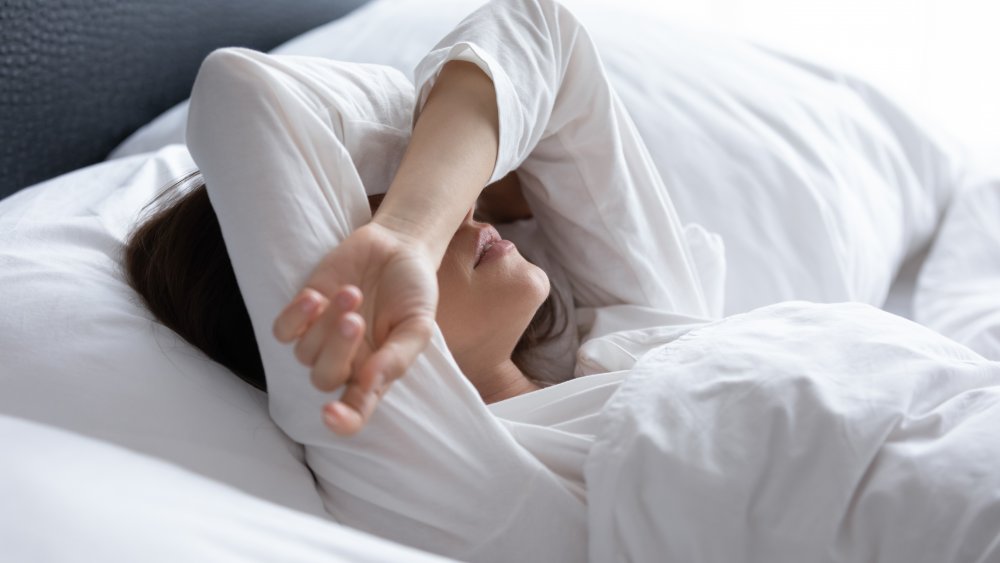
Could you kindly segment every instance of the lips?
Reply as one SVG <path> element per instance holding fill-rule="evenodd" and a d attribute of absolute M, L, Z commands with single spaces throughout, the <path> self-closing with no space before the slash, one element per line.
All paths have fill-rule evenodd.
<path fill-rule="evenodd" d="M 476 241 L 475 262 L 473 268 L 477 267 L 481 261 L 484 254 L 491 246 L 502 239 L 498 232 L 494 227 L 487 225 L 479 230 L 477 234 Z"/>

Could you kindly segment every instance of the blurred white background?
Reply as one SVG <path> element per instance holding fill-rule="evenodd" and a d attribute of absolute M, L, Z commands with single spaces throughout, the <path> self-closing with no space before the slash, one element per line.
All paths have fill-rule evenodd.
<path fill-rule="evenodd" d="M 705 25 L 753 39 L 758 42 L 847 70 L 868 80 L 911 108 L 930 116 L 969 147 L 974 157 L 992 167 L 1000 169 L 1000 0 L 632 0 L 681 21 Z"/>

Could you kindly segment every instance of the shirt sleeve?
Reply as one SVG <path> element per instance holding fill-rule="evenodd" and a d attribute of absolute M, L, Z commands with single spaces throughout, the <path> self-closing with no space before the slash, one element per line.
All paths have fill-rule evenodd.
<path fill-rule="evenodd" d="M 642 305 L 693 316 L 710 317 L 713 309 L 706 301 L 705 291 L 683 229 L 665 185 L 631 119 L 608 80 L 592 39 L 574 15 L 555 0 L 493 0 L 466 17 L 423 58 L 413 72 L 417 95 L 414 111 L 414 124 L 443 65 L 452 59 L 475 62 L 494 82 L 500 123 L 497 161 L 489 182 L 494 182 L 515 169 L 537 220 L 549 255 L 568 273 L 577 305 L 591 307 L 622 304 Z"/>

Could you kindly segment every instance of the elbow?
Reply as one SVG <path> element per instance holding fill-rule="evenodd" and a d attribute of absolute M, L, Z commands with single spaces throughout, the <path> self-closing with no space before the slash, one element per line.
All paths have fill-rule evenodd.
<path fill-rule="evenodd" d="M 244 48 L 227 47 L 214 50 L 208 54 L 200 66 L 192 87 L 191 98 L 192 105 L 201 102 L 209 103 L 234 91 L 252 85 L 253 67 L 257 65 L 253 58 L 254 51 Z"/>
<path fill-rule="evenodd" d="M 249 49 L 228 47 L 214 50 L 205 58 L 200 66 L 191 91 L 186 127 L 186 143 L 194 155 L 200 146 L 219 141 L 212 137 L 223 134 L 221 125 L 228 121 L 244 119 L 247 113 L 259 110 L 253 105 L 263 103 L 266 98 L 260 90 L 265 83 L 261 78 L 263 67 L 256 57 L 267 55 Z"/>

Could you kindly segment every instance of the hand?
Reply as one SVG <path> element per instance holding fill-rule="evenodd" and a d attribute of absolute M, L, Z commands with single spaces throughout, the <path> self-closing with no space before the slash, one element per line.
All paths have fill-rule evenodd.
<path fill-rule="evenodd" d="M 320 261 L 299 293 L 274 321 L 273 332 L 278 341 L 288 343 L 297 340 L 295 355 L 300 362 L 311 368 L 311 381 L 320 390 L 331 391 L 346 384 L 342 397 L 324 406 L 324 421 L 335 433 L 347 435 L 359 431 L 373 412 L 379 398 L 397 378 L 401 377 L 428 343 L 433 330 L 438 294 L 436 268 L 430 253 L 419 244 L 382 225 L 370 222 L 353 233 Z"/>

